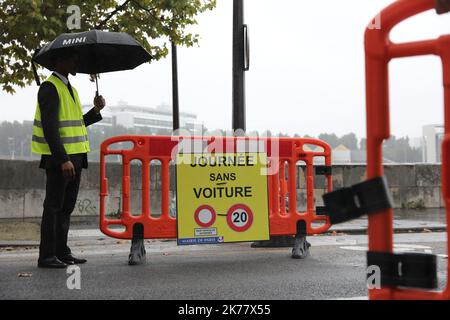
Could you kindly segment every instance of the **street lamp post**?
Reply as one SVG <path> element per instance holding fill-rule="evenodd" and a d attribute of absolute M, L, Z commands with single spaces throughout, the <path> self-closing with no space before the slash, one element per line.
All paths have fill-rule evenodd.
<path fill-rule="evenodd" d="M 248 47 L 247 28 L 244 24 L 244 0 L 233 0 L 233 95 L 232 102 L 233 100 L 232 125 L 234 131 L 239 130 L 246 131 L 246 121 L 245 98 L 245 71 L 248 70 Z"/>
<path fill-rule="evenodd" d="M 178 79 L 178 73 L 177 52 L 177 48 L 176 44 L 172 40 L 171 44 L 172 62 L 172 106 L 173 128 L 173 132 L 180 128 L 179 106 L 179 102 Z"/>

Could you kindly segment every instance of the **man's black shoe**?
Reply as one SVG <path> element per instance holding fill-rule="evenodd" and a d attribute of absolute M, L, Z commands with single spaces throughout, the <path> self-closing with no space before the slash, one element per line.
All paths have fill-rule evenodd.
<path fill-rule="evenodd" d="M 41 268 L 55 268 L 53 269 L 60 268 L 66 268 L 67 266 L 67 264 L 59 260 L 57 257 L 53 256 L 48 258 L 38 260 L 38 267 Z"/>
<path fill-rule="evenodd" d="M 75 257 L 71 254 L 66 254 L 68 255 L 58 257 L 58 259 L 67 264 L 73 265 L 74 264 L 83 264 L 87 262 L 87 260 L 85 259 L 77 258 Z"/>

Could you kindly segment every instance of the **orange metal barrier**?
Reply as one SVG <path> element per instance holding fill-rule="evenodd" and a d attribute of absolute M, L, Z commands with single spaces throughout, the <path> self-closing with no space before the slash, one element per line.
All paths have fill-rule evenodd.
<path fill-rule="evenodd" d="M 445 0 L 399 0 L 381 12 L 381 29 L 372 28 L 367 30 L 365 36 L 366 59 L 367 135 L 367 173 L 368 179 L 383 176 L 382 151 L 382 144 L 384 140 L 390 138 L 388 71 L 388 64 L 390 59 L 423 55 L 436 55 L 442 58 L 445 96 L 445 137 L 442 150 L 442 187 L 447 216 L 447 226 L 450 220 L 450 185 L 449 159 L 450 145 L 450 36 L 443 36 L 435 40 L 421 41 L 399 44 L 391 42 L 389 36 L 392 29 L 399 23 L 408 18 L 436 7 L 439 13 L 450 10 L 450 2 Z M 369 251 L 393 253 L 393 210 L 389 209 L 369 216 Z M 447 288 L 442 292 L 414 290 L 395 287 L 384 287 L 380 290 L 376 289 L 369 290 L 369 299 L 450 299 L 450 288 L 447 282 Z M 449 264 L 447 278 L 450 273 L 450 266 Z M 447 244 L 449 239 L 449 233 L 447 233 Z"/>
<path fill-rule="evenodd" d="M 144 238 L 148 239 L 161 238 L 177 238 L 176 219 L 169 215 L 169 165 L 176 153 L 178 140 L 189 140 L 206 143 L 208 147 L 208 152 L 214 152 L 213 148 L 219 145 L 227 152 L 236 152 L 236 142 L 262 141 L 265 145 L 265 150 L 258 150 L 267 152 L 270 166 L 278 162 L 280 170 L 269 176 L 268 180 L 270 221 L 270 235 L 297 235 L 299 223 L 303 223 L 304 232 L 310 235 L 326 232 L 330 226 L 328 216 L 318 214 L 314 205 L 314 158 L 322 156 L 325 160 L 323 168 L 331 169 L 331 149 L 327 144 L 319 140 L 290 138 L 270 139 L 243 138 L 203 137 L 194 138 L 153 136 L 122 136 L 110 138 L 101 144 L 101 164 L 100 177 L 101 181 L 100 204 L 100 228 L 103 233 L 109 236 L 121 239 L 133 239 L 133 225 L 137 223 L 144 225 Z M 105 157 L 109 155 L 118 155 L 122 157 L 122 197 L 120 218 L 111 218 L 106 215 L 106 205 L 105 200 L 108 195 L 108 180 L 106 176 L 106 164 Z M 151 160 L 159 160 L 161 164 L 162 213 L 160 217 L 152 217 L 150 207 L 150 164 Z M 142 164 L 142 211 L 137 215 L 130 210 L 130 164 L 132 160 L 140 160 Z M 306 185 L 307 195 L 306 212 L 297 212 L 297 186 L 299 179 L 298 174 L 297 161 L 303 161 L 306 165 Z M 134 146 L 128 150 L 111 150 L 111 145 L 130 141 Z M 329 169 L 325 174 L 328 186 L 328 191 L 332 191 L 332 180 L 331 173 Z M 305 150 L 304 145 L 312 145 L 323 148 L 320 152 Z M 119 226 L 126 227 L 124 231 L 113 230 L 111 226 Z M 286 163 L 288 168 L 286 181 L 285 177 L 285 167 Z M 277 151 L 271 146 L 278 145 Z M 318 228 L 314 223 L 322 223 Z M 288 199 L 287 210 L 285 200 Z"/>

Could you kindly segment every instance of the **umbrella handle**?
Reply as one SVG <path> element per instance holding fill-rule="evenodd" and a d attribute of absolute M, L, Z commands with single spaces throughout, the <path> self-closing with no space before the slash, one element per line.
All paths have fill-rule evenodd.
<path fill-rule="evenodd" d="M 41 82 L 38 74 L 37 71 L 36 67 L 34 63 L 34 59 L 36 55 L 40 52 L 41 48 L 38 48 L 34 53 L 31 60 L 31 64 L 34 75 L 35 80 L 37 85 L 40 86 L 41 84 Z"/>
<path fill-rule="evenodd" d="M 35 66 L 34 62 L 32 61 L 31 63 L 33 72 L 34 74 L 35 80 L 37 85 L 40 86 L 41 82 L 40 83 L 40 79 Z"/>
<path fill-rule="evenodd" d="M 99 95 L 98 84 L 98 78 L 96 73 L 95 77 L 96 87 L 96 99 Z"/>

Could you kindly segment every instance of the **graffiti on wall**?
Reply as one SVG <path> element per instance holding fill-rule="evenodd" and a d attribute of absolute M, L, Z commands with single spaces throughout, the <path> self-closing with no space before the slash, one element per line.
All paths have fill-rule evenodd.
<path fill-rule="evenodd" d="M 78 213 L 82 215 L 96 215 L 98 214 L 98 210 L 96 205 L 92 200 L 88 198 L 83 198 L 85 199 L 81 199 L 77 200 L 76 208 L 77 212 Z"/>

